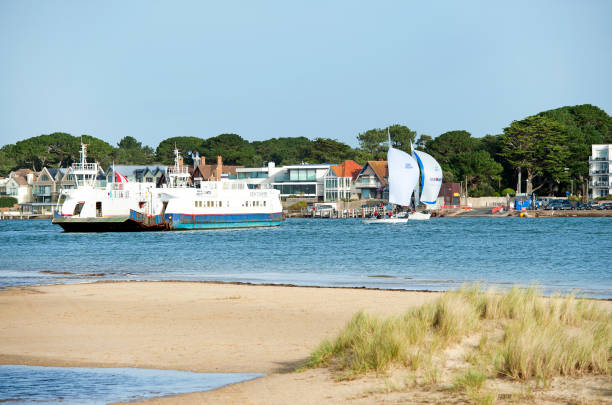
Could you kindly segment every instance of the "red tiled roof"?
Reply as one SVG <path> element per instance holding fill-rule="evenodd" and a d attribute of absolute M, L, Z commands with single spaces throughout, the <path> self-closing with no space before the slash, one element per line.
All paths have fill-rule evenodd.
<path fill-rule="evenodd" d="M 389 174 L 387 161 L 368 161 L 367 164 L 369 164 L 372 168 L 381 182 L 383 187 L 386 186 L 387 180 Z"/>
<path fill-rule="evenodd" d="M 352 160 L 346 160 L 340 164 L 332 167 L 332 168 L 338 177 L 351 177 L 354 181 L 362 169 L 362 166 Z"/>
<path fill-rule="evenodd" d="M 200 165 L 194 170 L 192 175 L 194 178 L 198 177 L 202 177 L 203 180 L 209 180 L 215 178 L 216 174 L 217 164 L 210 165 L 206 164 L 204 165 Z M 244 167 L 245 166 L 240 166 L 228 165 L 222 164 L 222 173 L 227 174 L 236 174 L 236 169 Z"/>

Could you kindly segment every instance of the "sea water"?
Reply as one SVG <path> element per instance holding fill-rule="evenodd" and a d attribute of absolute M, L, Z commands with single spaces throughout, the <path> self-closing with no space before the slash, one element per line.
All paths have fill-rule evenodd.
<path fill-rule="evenodd" d="M 0 365 L 0 402 L 12 404 L 86 404 L 91 405 L 140 400 L 154 397 L 206 391 L 230 384 L 248 380 L 263 376 L 262 374 L 247 374 L 225 373 L 213 374 L 166 370 L 122 368 L 91 368 L 49 367 L 10 365 Z"/>
<path fill-rule="evenodd" d="M 214 281 L 421 290 L 444 290 L 457 287 L 466 282 L 480 281 L 497 287 L 538 283 L 546 293 L 567 293 L 577 288 L 583 296 L 612 298 L 612 218 L 435 218 L 396 225 L 365 225 L 358 219 L 289 219 L 279 227 L 235 230 L 122 233 L 65 233 L 48 220 L 0 221 L 0 286 L 85 282 L 101 280 L 159 280 Z"/>

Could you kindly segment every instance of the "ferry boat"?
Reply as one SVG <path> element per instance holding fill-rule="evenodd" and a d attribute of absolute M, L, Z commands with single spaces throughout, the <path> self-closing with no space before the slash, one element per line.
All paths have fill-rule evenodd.
<path fill-rule="evenodd" d="M 280 199 L 280 192 L 272 188 L 249 189 L 246 183 L 217 177 L 216 181 L 196 181 L 194 185 L 189 184 L 190 175 L 187 166 L 183 165 L 179 152 L 175 149 L 175 164 L 167 168 L 166 174 L 168 185 L 160 188 L 140 183 L 129 182 L 124 176 L 113 170 L 113 181 L 107 184 L 105 188 L 96 188 L 95 183 L 99 169 L 97 163 L 87 163 L 87 147 L 83 143 L 80 154 L 80 161 L 72 165 L 76 188 L 62 192 L 52 223 L 60 226 L 67 232 L 155 231 L 259 227 L 278 226 L 284 221 Z"/>

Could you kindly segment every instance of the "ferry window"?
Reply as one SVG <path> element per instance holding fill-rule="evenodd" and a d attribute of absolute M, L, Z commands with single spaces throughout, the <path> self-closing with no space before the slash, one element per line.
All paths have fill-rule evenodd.
<path fill-rule="evenodd" d="M 77 216 L 80 215 L 81 212 L 84 205 L 84 202 L 79 202 L 75 207 L 74 212 L 73 210 L 73 215 Z"/>
<path fill-rule="evenodd" d="M 194 206 L 197 207 L 197 201 L 194 201 Z"/>
<path fill-rule="evenodd" d="M 266 202 L 265 199 L 263 202 L 263 206 L 266 206 Z"/>
<path fill-rule="evenodd" d="M 222 202 L 220 201 L 218 201 L 218 205 L 216 206 L 221 207 L 222 207 Z"/>

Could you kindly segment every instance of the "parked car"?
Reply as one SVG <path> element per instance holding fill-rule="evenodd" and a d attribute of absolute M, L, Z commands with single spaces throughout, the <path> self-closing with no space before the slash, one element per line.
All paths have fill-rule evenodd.
<path fill-rule="evenodd" d="M 540 197 L 536 198 L 536 207 L 539 208 L 544 207 L 550 203 L 552 201 L 554 201 L 551 198 L 547 197 Z"/>
<path fill-rule="evenodd" d="M 553 200 L 543 209 L 548 210 L 570 210 L 575 209 L 571 202 L 567 200 Z"/>
<path fill-rule="evenodd" d="M 597 205 L 592 202 L 588 202 L 577 205 L 579 206 L 575 209 L 582 210 L 591 210 L 596 209 Z"/>
<path fill-rule="evenodd" d="M 612 202 L 606 202 L 601 204 L 595 209 L 602 210 L 612 210 Z"/>

